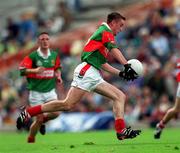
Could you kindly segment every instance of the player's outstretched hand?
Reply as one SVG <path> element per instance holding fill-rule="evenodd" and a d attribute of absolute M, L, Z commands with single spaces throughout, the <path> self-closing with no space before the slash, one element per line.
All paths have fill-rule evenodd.
<path fill-rule="evenodd" d="M 119 76 L 125 80 L 128 81 L 134 81 L 132 80 L 137 79 L 138 75 L 131 67 L 131 64 L 125 64 L 124 66 L 124 70 L 119 73 Z"/>

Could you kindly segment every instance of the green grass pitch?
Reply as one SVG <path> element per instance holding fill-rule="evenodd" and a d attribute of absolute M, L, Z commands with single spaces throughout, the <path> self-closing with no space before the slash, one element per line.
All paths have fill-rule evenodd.
<path fill-rule="evenodd" d="M 92 132 L 74 133 L 49 133 L 44 136 L 38 134 L 36 139 L 36 143 L 32 144 L 26 143 L 27 133 L 10 133 L 0 132 L 0 153 L 180 153 L 180 129 L 176 128 L 172 128 L 168 129 L 164 129 L 162 137 L 160 140 L 154 140 L 153 135 L 153 129 L 144 129 L 139 137 L 129 140 L 119 141 L 116 139 L 114 131 L 96 131 Z"/>

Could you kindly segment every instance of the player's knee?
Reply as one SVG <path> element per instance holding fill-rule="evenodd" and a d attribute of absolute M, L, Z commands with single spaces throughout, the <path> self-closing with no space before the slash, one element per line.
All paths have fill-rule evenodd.
<path fill-rule="evenodd" d="M 121 100 L 121 102 L 125 102 L 126 98 L 126 95 L 124 93 L 120 92 L 118 93 L 117 93 L 115 98 L 117 101 Z"/>
<path fill-rule="evenodd" d="M 121 95 L 121 96 L 124 102 L 126 101 L 126 96 L 123 92 Z"/>

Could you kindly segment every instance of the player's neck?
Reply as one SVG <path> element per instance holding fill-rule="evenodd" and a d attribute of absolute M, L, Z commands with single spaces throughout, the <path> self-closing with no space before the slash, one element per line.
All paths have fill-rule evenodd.
<path fill-rule="evenodd" d="M 110 22 L 108 25 L 115 36 L 114 31 L 114 27 Z"/>
<path fill-rule="evenodd" d="M 48 48 L 42 48 L 40 49 L 43 54 L 47 56 L 48 52 Z"/>

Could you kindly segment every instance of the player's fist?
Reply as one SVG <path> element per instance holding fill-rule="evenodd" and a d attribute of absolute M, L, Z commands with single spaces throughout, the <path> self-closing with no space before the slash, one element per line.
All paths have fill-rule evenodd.
<path fill-rule="evenodd" d="M 63 83 L 63 81 L 61 77 L 61 73 L 59 72 L 55 72 L 55 77 L 58 83 L 61 83 L 59 84 Z"/>
<path fill-rule="evenodd" d="M 124 80 L 128 81 L 132 80 L 132 81 L 138 77 L 137 73 L 131 68 L 131 64 L 125 64 L 124 66 L 124 70 L 119 73 L 119 76 L 123 78 Z"/>
<path fill-rule="evenodd" d="M 57 78 L 58 83 L 62 84 L 63 82 L 62 78 Z"/>
<path fill-rule="evenodd" d="M 36 69 L 36 73 L 41 73 L 45 71 L 45 68 L 43 67 L 37 67 Z"/>

